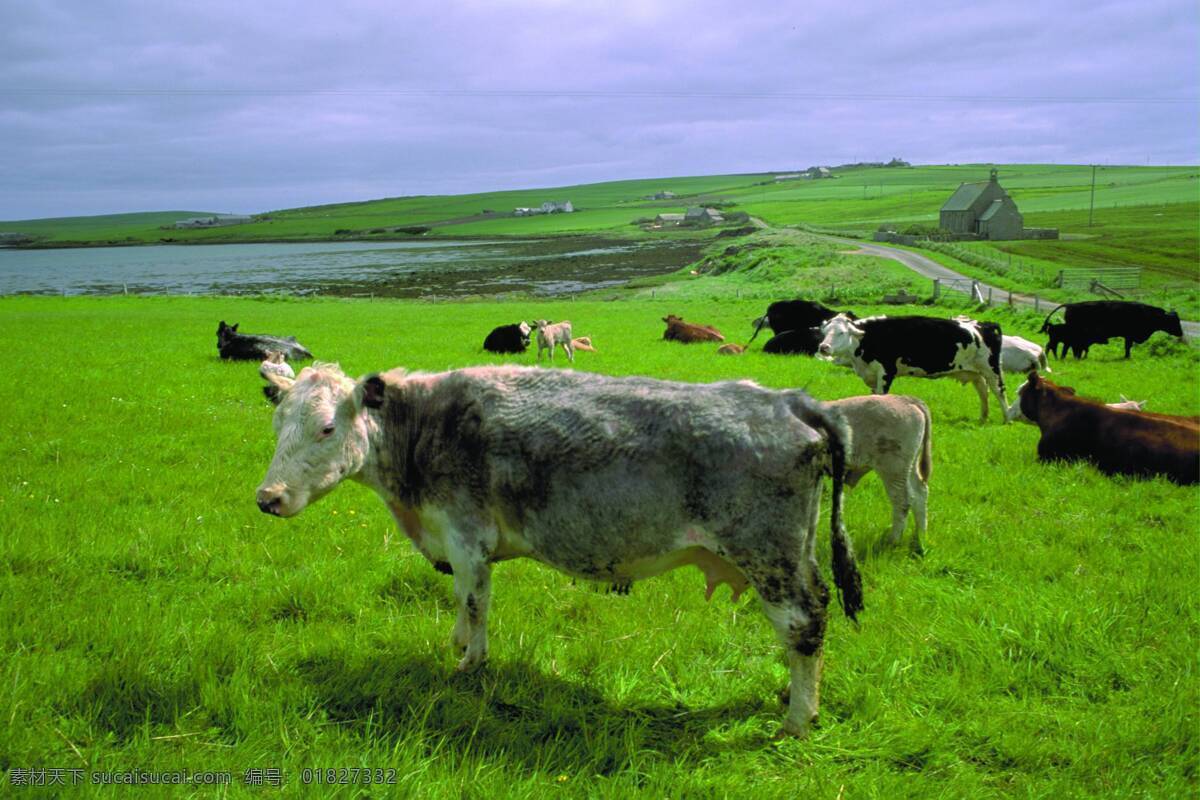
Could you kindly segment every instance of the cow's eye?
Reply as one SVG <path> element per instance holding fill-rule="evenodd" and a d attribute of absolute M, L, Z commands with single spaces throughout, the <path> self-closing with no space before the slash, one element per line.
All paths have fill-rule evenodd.
<path fill-rule="evenodd" d="M 334 431 L 336 427 L 332 424 L 331 424 L 324 427 L 321 431 L 321 436 L 330 436 Z"/>

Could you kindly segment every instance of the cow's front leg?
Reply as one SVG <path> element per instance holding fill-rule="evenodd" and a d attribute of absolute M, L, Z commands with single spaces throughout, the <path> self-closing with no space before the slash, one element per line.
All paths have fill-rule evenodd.
<path fill-rule="evenodd" d="M 987 423 L 989 411 L 988 402 L 988 389 L 987 384 L 983 377 L 976 374 L 971 381 L 978 394 L 981 404 L 980 423 Z"/>
<path fill-rule="evenodd" d="M 487 615 L 490 602 L 490 566 L 484 558 L 478 545 L 472 546 L 460 541 L 448 547 L 448 554 L 454 575 L 454 590 L 458 608 L 456 621 L 452 636 L 452 645 L 462 654 L 456 669 L 464 672 L 473 670 L 485 663 L 488 653 L 487 630 Z"/>

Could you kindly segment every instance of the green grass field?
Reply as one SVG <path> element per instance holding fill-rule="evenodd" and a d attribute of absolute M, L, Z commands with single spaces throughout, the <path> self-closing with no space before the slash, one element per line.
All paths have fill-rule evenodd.
<path fill-rule="evenodd" d="M 456 676 L 448 643 L 454 613 L 450 582 L 417 556 L 373 494 L 349 484 L 287 522 L 258 513 L 253 496 L 275 446 L 255 364 L 219 362 L 213 334 L 220 318 L 252 331 L 294 333 L 322 359 L 339 361 L 351 375 L 397 365 L 431 371 L 501 360 L 479 350 L 490 327 L 525 317 L 568 318 L 600 351 L 578 355 L 574 369 L 692 381 L 751 378 L 772 387 L 802 387 L 825 400 L 866 393 L 851 371 L 802 357 L 716 357 L 713 346 L 664 343 L 660 318 L 668 312 L 715 325 L 742 342 L 766 301 L 726 290 L 751 290 L 759 270 L 791 282 L 784 253 L 737 256 L 722 277 L 676 279 L 628 291 L 629 300 L 443 304 L 335 299 L 129 298 L 0 298 L 0 331 L 10 348 L 0 441 L 5 465 L 0 487 L 0 769 L 49 768 L 230 771 L 229 795 L 263 795 L 241 784 L 247 769 L 283 769 L 286 796 L 563 797 L 1185 797 L 1197 794 L 1200 615 L 1200 488 L 1103 476 L 1088 466 L 1037 463 L 1034 427 L 976 422 L 979 401 L 969 386 L 901 378 L 894 390 L 925 398 L 934 418 L 930 527 L 923 561 L 876 546 L 891 514 L 878 479 L 870 476 L 847 496 L 847 520 L 859 554 L 868 605 L 857 629 L 830 607 L 821 725 L 808 741 L 771 740 L 783 712 L 774 696 L 787 679 L 779 648 L 752 592 L 733 605 L 724 589 L 706 605 L 700 573 L 689 568 L 634 586 L 630 597 L 612 595 L 528 561 L 495 568 L 490 665 L 476 676 Z M 1118 344 L 1094 348 L 1088 361 L 1055 362 L 1052 378 L 1107 401 L 1124 392 L 1168 413 L 1200 413 L 1196 350 L 1155 340 L 1124 361 Z M 395 788 L 303 786 L 304 769 L 395 769 Z M 1039 340 L 1032 315 L 995 310 L 1006 331 Z M 849 300 L 869 278 L 829 257 Z M 139 797 L 192 795 L 192 791 L 142 788 Z M 4 784 L 2 794 L 55 797 L 54 790 L 19 790 Z M 74 794 L 111 796 L 113 790 L 83 786 Z M 828 578 L 827 539 L 818 558 Z M 533 353 L 503 361 L 532 364 Z"/>

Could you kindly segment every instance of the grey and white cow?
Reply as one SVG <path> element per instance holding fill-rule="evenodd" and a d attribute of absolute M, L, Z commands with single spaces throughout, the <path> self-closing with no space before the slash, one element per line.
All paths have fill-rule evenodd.
<path fill-rule="evenodd" d="M 852 487 L 872 469 L 878 473 L 892 506 L 892 525 L 888 541 L 891 546 L 899 545 L 911 508 L 915 528 L 910 548 L 914 553 L 923 554 L 921 539 L 927 525 L 928 480 L 931 474 L 931 419 L 928 407 L 918 398 L 901 395 L 870 395 L 832 401 L 827 404 L 841 413 L 850 427 L 851 441 L 846 457 L 846 485 Z"/>
<path fill-rule="evenodd" d="M 861 582 L 841 517 L 846 429 L 841 416 L 799 391 L 772 391 L 747 382 L 700 385 L 518 367 L 477 367 L 435 374 L 388 372 L 353 381 L 331 364 L 304 369 L 294 381 L 268 375 L 265 391 L 276 403 L 277 450 L 256 499 L 263 512 L 284 517 L 295 515 L 349 477 L 376 490 L 419 551 L 437 567 L 452 573 L 458 612 L 451 643 L 463 653 L 457 669 L 471 670 L 486 660 L 491 563 L 526 556 L 581 578 L 624 584 L 690 564 L 704 572 L 708 595 L 723 582 L 736 593 L 753 586 L 785 649 L 790 671 L 790 701 L 782 731 L 802 737 L 816 715 L 828 592 L 816 564 L 815 545 L 823 473 L 833 474 L 831 527 L 834 576 L 845 612 L 852 618 L 862 607 Z"/>

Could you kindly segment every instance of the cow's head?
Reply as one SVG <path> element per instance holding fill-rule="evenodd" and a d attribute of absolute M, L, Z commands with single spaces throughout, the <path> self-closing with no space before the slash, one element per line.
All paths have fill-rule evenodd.
<path fill-rule="evenodd" d="M 225 321 L 220 320 L 217 332 L 218 341 L 218 345 L 221 346 L 237 332 L 238 326 L 238 322 L 231 326 L 227 325 Z"/>
<path fill-rule="evenodd" d="M 525 321 L 521 321 L 518 326 L 518 329 L 523 339 L 528 340 L 533 329 L 531 325 Z"/>
<path fill-rule="evenodd" d="M 1183 337 L 1183 331 L 1181 321 L 1179 315 L 1176 311 L 1171 311 L 1164 314 L 1164 331 L 1169 334 L 1179 337 Z"/>
<path fill-rule="evenodd" d="M 843 362 L 849 361 L 858 347 L 865 330 L 844 315 L 840 314 L 824 322 L 820 329 L 822 339 L 818 347 L 818 356 L 826 359 Z"/>
<path fill-rule="evenodd" d="M 683 319 L 673 314 L 669 314 L 661 319 L 663 322 L 669 325 L 674 324 L 678 324 L 683 323 Z"/>
<path fill-rule="evenodd" d="M 317 363 L 302 370 L 297 378 L 291 379 L 267 373 L 264 393 L 277 407 L 273 420 L 277 441 L 276 450 L 266 476 L 257 491 L 257 503 L 263 512 L 285 517 L 294 515 L 329 492 L 343 479 L 357 475 L 364 465 L 369 447 L 367 409 L 382 406 L 384 381 L 377 375 L 371 375 L 357 383 L 345 376 L 337 365 Z"/>
<path fill-rule="evenodd" d="M 1044 379 L 1035 371 L 1031 371 L 1028 376 L 1027 381 L 1018 388 L 1016 400 L 1008 411 L 1008 419 L 1012 421 L 1019 420 L 1037 424 L 1039 420 L 1041 407 L 1045 396 L 1053 392 L 1063 395 L 1075 396 L 1075 388 L 1056 385 Z"/>

